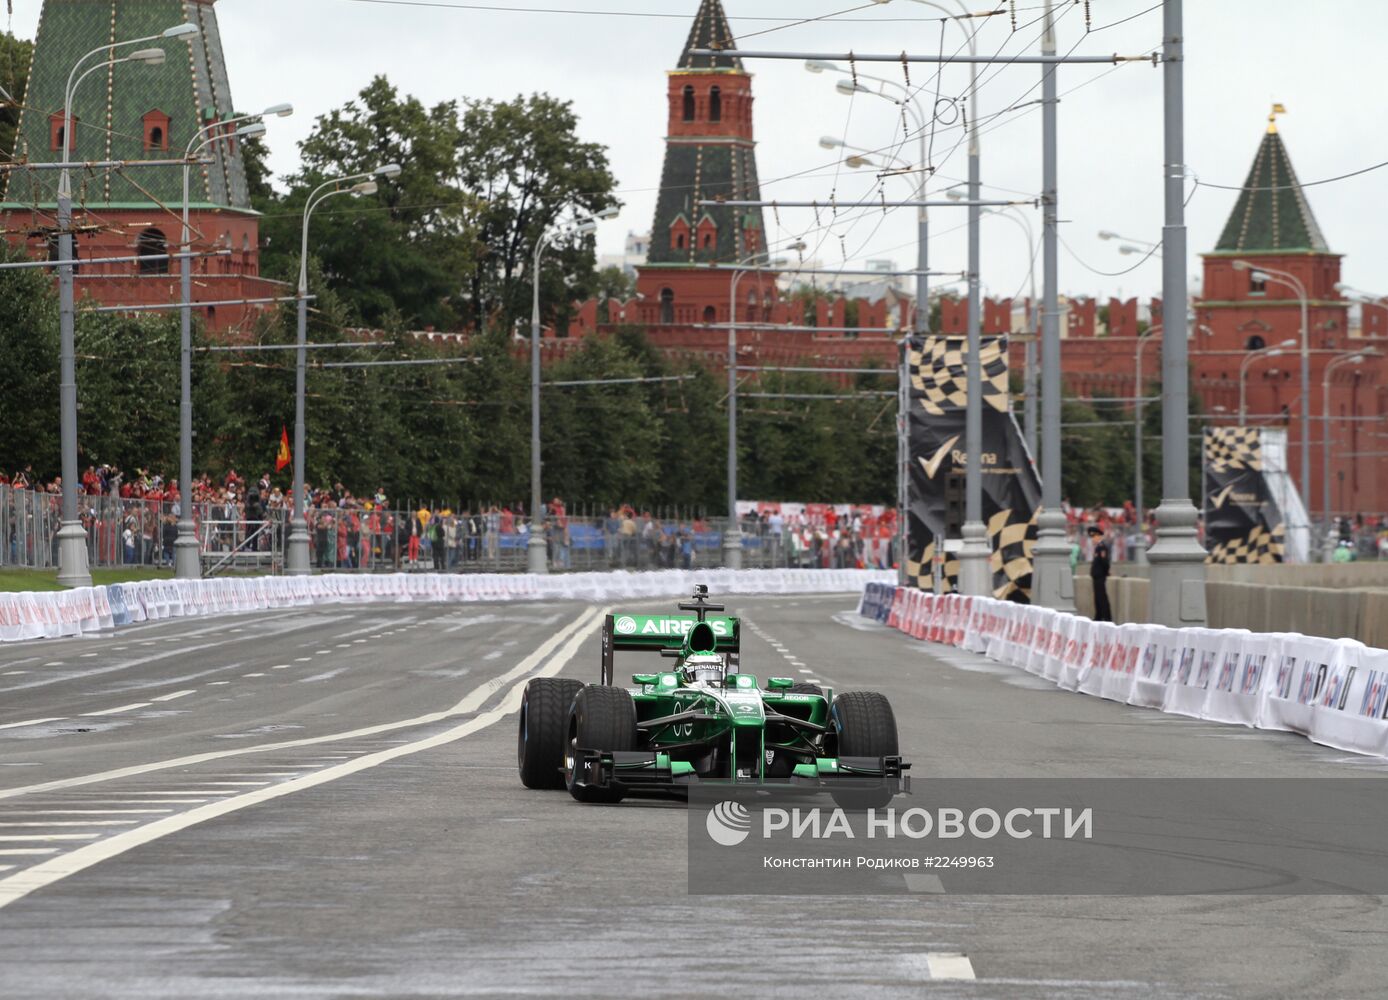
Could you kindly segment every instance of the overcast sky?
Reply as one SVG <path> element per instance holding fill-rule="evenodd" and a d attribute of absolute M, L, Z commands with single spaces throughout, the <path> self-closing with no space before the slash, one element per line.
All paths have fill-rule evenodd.
<path fill-rule="evenodd" d="M 626 208 L 600 231 L 600 251 L 620 253 L 627 230 L 649 231 L 660 176 L 666 120 L 665 75 L 679 55 L 699 0 L 222 0 L 217 5 L 236 105 L 244 110 L 292 100 L 298 114 L 271 123 L 272 166 L 281 174 L 295 166 L 295 149 L 318 115 L 349 100 L 377 73 L 427 102 L 545 91 L 573 101 L 584 137 L 607 145 Z M 1388 37 L 1388 3 L 1378 0 L 1314 4 L 1299 0 L 1187 0 L 1186 141 L 1189 170 L 1203 182 L 1238 185 L 1244 181 L 1274 100 L 1287 106 L 1280 130 L 1303 184 L 1388 160 L 1380 64 Z M 1062 293 L 1148 297 L 1160 292 L 1160 264 L 1154 258 L 1119 276 L 1138 260 L 1095 236 L 1103 228 L 1140 240 L 1159 241 L 1162 221 L 1161 71 L 1147 64 L 1065 67 L 1060 75 L 1060 180 Z M 898 110 L 880 97 L 837 95 L 835 74 L 812 75 L 798 62 L 754 62 L 759 167 L 766 198 L 851 201 L 872 196 L 882 182 L 890 199 L 911 197 L 910 181 L 842 167 L 818 143 L 826 134 L 872 150 L 886 146 L 914 165 L 920 157 L 914 139 L 904 145 Z M 942 46 L 939 12 L 909 0 L 866 6 L 831 20 L 795 26 L 795 20 L 846 11 L 867 0 L 724 0 L 744 49 L 931 53 Z M 1039 96 L 1040 69 L 1035 66 L 981 70 L 982 176 L 994 196 L 1032 196 L 1040 187 L 1040 112 L 1034 104 L 998 113 Z M 1349 284 L 1388 293 L 1388 251 L 1383 236 L 1388 169 L 1308 190 L 1308 197 L 1332 250 L 1346 255 L 1344 277 Z M 888 257 L 907 267 L 915 261 L 913 209 L 837 219 L 797 209 L 767 216 L 777 246 L 804 236 L 830 266 Z M 1057 0 L 1059 50 L 1082 54 L 1148 54 L 1160 44 L 1161 9 L 1153 0 Z M 1019 226 L 985 217 L 982 278 L 989 294 L 1025 293 L 1028 252 Z M 1007 14 L 988 19 L 976 34 L 980 53 L 1038 51 L 1040 0 L 1016 0 L 1016 31 Z M 1237 193 L 1204 187 L 1194 190 L 1187 211 L 1192 255 L 1213 247 Z M 937 123 L 933 152 L 936 191 L 967 175 L 965 151 L 946 102 Z M 965 266 L 964 211 L 933 211 L 932 267 L 947 270 Z M 11 31 L 32 38 L 41 0 L 13 0 Z M 942 98 L 959 98 L 968 88 L 968 69 L 955 66 L 938 82 Z M 928 111 L 935 98 L 933 69 L 913 64 L 910 73 Z M 957 50 L 968 22 L 951 21 L 944 29 L 945 52 Z M 861 71 L 903 80 L 900 64 L 863 65 Z"/>

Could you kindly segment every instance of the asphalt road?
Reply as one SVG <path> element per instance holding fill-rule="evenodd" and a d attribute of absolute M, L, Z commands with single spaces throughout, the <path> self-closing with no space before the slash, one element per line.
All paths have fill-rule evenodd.
<path fill-rule="evenodd" d="M 1379 897 L 839 897 L 834 899 L 688 896 L 685 807 L 677 802 L 642 799 L 613 807 L 580 806 L 562 792 L 526 792 L 515 775 L 515 710 L 523 680 L 540 672 L 597 680 L 597 608 L 570 604 L 336 607 L 136 626 L 107 637 L 34 643 L 0 649 L 0 998 L 277 998 L 517 996 L 1054 997 L 1066 998 L 1383 997 L 1388 926 Z M 851 596 L 729 600 L 730 612 L 745 614 L 744 669 L 885 692 L 896 707 L 903 752 L 919 776 L 1388 776 L 1388 764 L 1318 748 L 1298 738 L 1175 718 L 1069 693 L 979 657 L 917 643 L 855 617 Z"/>

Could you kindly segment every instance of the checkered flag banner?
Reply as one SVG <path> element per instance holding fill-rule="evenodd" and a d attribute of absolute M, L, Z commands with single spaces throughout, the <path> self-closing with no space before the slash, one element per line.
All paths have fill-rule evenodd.
<path fill-rule="evenodd" d="M 957 337 L 926 337 L 920 350 L 912 349 L 910 359 L 912 387 L 926 413 L 941 415 L 951 410 L 966 411 L 968 389 L 966 339 Z M 985 405 L 1000 413 L 1010 412 L 1008 396 L 1008 337 L 996 336 L 982 339 L 980 363 L 983 372 Z"/>
<path fill-rule="evenodd" d="M 1254 527 L 1248 536 L 1217 543 L 1207 557 L 1207 563 L 1224 565 L 1247 564 L 1264 565 L 1282 563 L 1285 559 L 1285 525 L 1279 522 L 1270 532 L 1260 525 Z"/>
<path fill-rule="evenodd" d="M 1231 470 L 1237 471 L 1246 470 L 1261 471 L 1263 467 L 1261 432 L 1257 427 L 1208 427 L 1205 439 L 1205 459 L 1210 471 L 1221 473 Z"/>

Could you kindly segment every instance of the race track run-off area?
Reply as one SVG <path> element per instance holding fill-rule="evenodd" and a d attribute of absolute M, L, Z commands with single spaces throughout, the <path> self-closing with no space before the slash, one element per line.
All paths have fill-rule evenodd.
<path fill-rule="evenodd" d="M 147 622 L 84 636 L 0 647 L 0 998 L 294 998 L 519 996 L 1024 997 L 1071 998 L 1380 997 L 1387 922 L 1379 896 L 1107 897 L 909 895 L 804 897 L 689 895 L 686 805 L 670 798 L 634 797 L 617 806 L 581 805 L 563 791 L 526 791 L 516 776 L 516 719 L 525 682 L 541 675 L 598 681 L 603 605 L 561 600 L 541 603 L 420 603 L 282 608 L 232 616 Z M 1388 763 L 1320 747 L 1294 736 L 1171 716 L 1075 694 L 979 655 L 911 639 L 857 615 L 857 593 L 726 598 L 728 613 L 743 616 L 742 671 L 886 694 L 895 709 L 902 753 L 916 778 L 1209 777 L 1383 777 Z M 633 613 L 672 612 L 674 599 L 623 600 Z"/>

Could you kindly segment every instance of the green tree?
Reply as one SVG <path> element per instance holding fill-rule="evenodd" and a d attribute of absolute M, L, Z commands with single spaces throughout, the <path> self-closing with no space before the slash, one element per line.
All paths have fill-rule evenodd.
<path fill-rule="evenodd" d="M 474 326 L 510 330 L 516 320 L 530 315 L 533 276 L 529 274 L 534 247 L 542 235 L 571 211 L 597 213 L 617 204 L 613 194 L 615 183 L 603 146 L 581 140 L 572 104 L 540 93 L 503 102 L 488 100 L 470 102 L 462 116 L 456 171 L 462 186 L 480 199 L 476 250 L 469 268 L 461 272 L 471 297 L 464 317 Z M 541 280 L 541 299 L 550 322 L 565 323 L 573 300 L 583 300 L 596 290 L 591 237 L 557 238 L 546 257 Z"/>
<path fill-rule="evenodd" d="M 50 277 L 36 269 L 0 270 L 0 359 L 0 423 L 6 430 L 0 437 L 0 469 L 10 472 L 31 463 L 40 477 L 57 475 L 59 462 L 59 350 L 57 297 Z M 0 241 L 0 261 L 24 260 L 25 256 Z"/>
<path fill-rule="evenodd" d="M 14 154 L 21 107 L 24 101 L 33 47 L 32 41 L 20 39 L 7 32 L 0 31 L 0 90 L 4 91 L 0 95 L 0 154 L 7 159 Z M 5 99 L 4 92 L 11 98 Z"/>
<path fill-rule="evenodd" d="M 428 109 L 418 99 L 402 95 L 383 77 L 377 77 L 350 103 L 319 118 L 313 133 L 301 146 L 302 168 L 288 179 L 291 191 L 268 206 L 261 230 L 267 244 L 261 266 L 270 275 L 288 280 L 297 277 L 303 212 L 309 193 L 327 178 L 369 172 L 386 163 L 400 163 L 404 169 L 396 180 L 380 180 L 378 194 L 362 199 L 336 198 L 314 212 L 310 246 L 328 283 L 339 294 L 349 320 L 377 327 L 419 326 L 456 327 L 458 275 L 468 273 L 475 248 L 475 199 L 462 185 L 454 155 L 461 140 L 456 102 L 445 102 Z"/>

